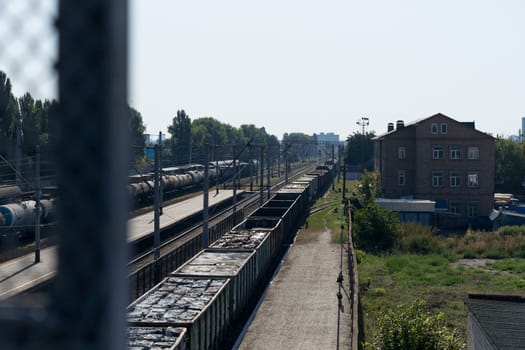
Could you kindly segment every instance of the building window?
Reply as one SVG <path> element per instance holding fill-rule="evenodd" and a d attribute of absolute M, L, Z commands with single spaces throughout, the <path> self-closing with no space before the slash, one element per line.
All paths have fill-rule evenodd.
<path fill-rule="evenodd" d="M 479 204 L 478 202 L 470 202 L 468 203 L 467 214 L 469 218 L 474 218 L 478 216 L 478 212 Z"/>
<path fill-rule="evenodd" d="M 444 155 L 443 147 L 441 146 L 433 146 L 432 153 L 432 158 L 435 159 L 443 159 L 443 153 Z"/>
<path fill-rule="evenodd" d="M 468 159 L 470 160 L 474 160 L 479 159 L 479 147 L 475 146 L 469 146 L 468 149 Z"/>
<path fill-rule="evenodd" d="M 449 158 L 452 160 L 457 160 L 461 159 L 461 147 L 457 146 L 451 146 L 449 150 Z"/>
<path fill-rule="evenodd" d="M 447 134 L 448 130 L 448 126 L 447 123 L 442 123 L 441 122 L 440 127 L 441 134 Z"/>
<path fill-rule="evenodd" d="M 461 173 L 457 172 L 451 172 L 450 175 L 449 179 L 449 183 L 450 187 L 460 187 L 461 185 Z"/>
<path fill-rule="evenodd" d="M 443 172 L 439 171 L 435 172 L 432 172 L 432 186 L 435 187 L 442 187 L 444 183 L 444 179 Z"/>
<path fill-rule="evenodd" d="M 432 123 L 431 126 L 431 133 L 434 134 L 438 134 L 438 123 Z"/>
<path fill-rule="evenodd" d="M 401 186 L 405 186 L 406 182 L 406 172 L 404 170 L 400 170 L 398 173 L 398 185 Z"/>
<path fill-rule="evenodd" d="M 474 188 L 475 188 L 479 187 L 478 174 L 476 173 L 471 173 L 467 174 L 467 187 Z"/>
<path fill-rule="evenodd" d="M 459 214 L 461 213 L 460 208 L 460 204 L 459 202 L 455 202 L 451 201 L 450 204 L 449 208 L 449 212 L 455 214 Z"/>
<path fill-rule="evenodd" d="M 398 159 L 406 159 L 406 147 L 402 146 L 401 145 L 398 149 Z"/>

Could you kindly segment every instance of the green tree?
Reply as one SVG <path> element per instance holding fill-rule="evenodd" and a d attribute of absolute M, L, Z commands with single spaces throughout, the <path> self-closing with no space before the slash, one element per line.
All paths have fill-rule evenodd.
<path fill-rule="evenodd" d="M 357 132 L 355 132 L 347 138 L 345 147 L 343 153 L 343 159 L 345 164 L 349 166 L 360 166 L 365 169 L 369 170 L 373 170 L 373 142 L 372 138 L 375 137 L 375 132 L 371 131 L 364 134 Z"/>
<path fill-rule="evenodd" d="M 53 99 L 54 100 L 44 100 L 42 107 L 42 114 L 40 120 L 40 144 L 45 146 L 50 145 L 51 142 L 56 135 L 56 124 L 58 117 L 58 104 L 57 100 Z"/>
<path fill-rule="evenodd" d="M 17 107 L 16 100 L 11 91 L 11 82 L 4 72 L 0 71 L 0 154 L 7 158 L 11 158 L 14 151 L 14 144 L 13 144 L 16 116 L 18 112 Z"/>
<path fill-rule="evenodd" d="M 30 93 L 26 93 L 18 99 L 19 111 L 22 122 L 23 142 L 23 150 L 25 154 L 30 154 L 34 153 L 36 149 L 36 145 L 40 145 L 41 125 L 41 120 L 44 113 L 43 110 L 43 103 L 39 100 L 35 101 Z"/>
<path fill-rule="evenodd" d="M 185 112 L 184 110 L 178 110 L 176 116 L 172 120 L 172 124 L 168 126 L 168 131 L 171 135 L 170 144 L 171 156 L 174 163 L 179 165 L 188 163 L 189 161 L 192 144 L 192 122 L 189 116 Z"/>
<path fill-rule="evenodd" d="M 247 150 L 249 152 L 244 152 L 240 159 L 243 161 L 247 162 L 253 159 L 257 159 L 259 150 L 254 146 L 259 145 L 266 145 L 268 136 L 266 132 L 264 127 L 259 128 L 252 124 L 245 124 L 240 126 L 240 130 L 243 140 L 243 144 L 251 140 L 251 145 L 255 145 Z"/>
<path fill-rule="evenodd" d="M 371 344 L 367 344 L 366 348 L 376 350 L 458 350 L 465 349 L 465 344 L 456 332 L 449 330 L 446 326 L 444 315 L 443 313 L 433 314 L 425 310 L 425 302 L 421 300 L 417 300 L 409 304 L 401 304 L 397 306 L 396 310 L 390 310 L 385 314 L 378 318 L 379 331 Z"/>
<path fill-rule="evenodd" d="M 204 159 L 203 153 L 204 145 L 207 143 L 215 145 L 224 145 L 228 144 L 227 131 L 227 125 L 222 123 L 216 119 L 211 117 L 206 117 L 204 118 L 195 119 L 192 123 L 192 130 L 193 144 L 197 146 L 200 151 L 196 152 L 199 159 Z M 209 160 L 222 159 L 231 159 L 231 148 L 221 147 L 213 147 L 210 151 L 209 156 Z"/>
<path fill-rule="evenodd" d="M 285 133 L 283 136 L 283 144 L 288 145 L 288 155 L 290 162 L 295 162 L 309 158 L 313 158 L 317 157 L 317 152 L 320 148 L 325 146 L 323 145 L 318 145 L 315 137 L 311 135 L 307 135 L 303 133 L 299 133 Z"/>
<path fill-rule="evenodd" d="M 525 148 L 524 144 L 520 144 L 508 139 L 497 138 L 495 144 L 495 175 L 498 182 L 497 189 L 501 192 L 521 193 L 523 190 L 522 183 L 525 179 Z"/>
<path fill-rule="evenodd" d="M 11 91 L 12 88 L 10 80 L 4 72 L 0 70 L 0 136 L 3 138 L 10 139 L 14 139 L 14 130 L 17 110 L 16 105 L 16 100 Z"/>
<path fill-rule="evenodd" d="M 130 135 L 131 154 L 132 154 L 134 163 L 140 162 L 144 156 L 144 152 L 146 140 L 145 134 L 145 127 L 141 113 L 131 107 L 127 107 L 129 108 L 129 124 L 128 124 Z"/>
<path fill-rule="evenodd" d="M 398 219 L 394 213 L 385 210 L 376 204 L 372 203 L 366 207 L 359 209 L 354 212 L 353 223 L 353 230 L 354 240 L 357 246 L 361 249 L 373 252 L 382 252 L 390 250 L 394 246 L 395 240 L 400 232 L 400 227 Z"/>
<path fill-rule="evenodd" d="M 365 170 L 362 174 L 361 179 L 355 190 L 353 194 L 355 198 L 358 202 L 360 207 L 365 207 L 374 203 L 374 200 L 381 196 L 381 185 L 380 176 L 378 172 L 369 172 Z"/>

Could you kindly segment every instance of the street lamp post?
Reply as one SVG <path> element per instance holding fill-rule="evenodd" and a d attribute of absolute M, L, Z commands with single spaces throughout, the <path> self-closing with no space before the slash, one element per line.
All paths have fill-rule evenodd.
<path fill-rule="evenodd" d="M 369 125 L 369 118 L 365 117 L 361 117 L 361 119 L 356 122 L 356 124 L 362 127 L 362 141 L 361 160 L 361 170 L 362 170 L 364 162 L 364 157 L 365 137 L 365 127 Z"/>

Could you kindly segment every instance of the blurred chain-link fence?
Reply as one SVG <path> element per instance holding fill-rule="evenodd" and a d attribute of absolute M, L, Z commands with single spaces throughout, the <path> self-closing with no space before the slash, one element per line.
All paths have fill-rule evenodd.
<path fill-rule="evenodd" d="M 0 300 L 6 299 L 22 291 L 21 285 L 27 282 L 27 274 L 37 279 L 43 265 L 37 266 L 32 256 L 25 256 L 35 249 L 35 232 L 38 228 L 41 239 L 36 240 L 45 247 L 54 239 L 54 200 L 50 191 L 37 204 L 37 188 L 56 188 L 56 173 L 50 147 L 54 134 L 50 125 L 51 114 L 56 110 L 57 76 L 54 66 L 58 55 L 58 34 L 55 24 L 58 7 L 58 0 L 30 0 L 10 1 L 2 0 L 0 4 L 0 85 L 0 205 L 0 262 L 4 262 L 0 271 Z M 41 221 L 36 220 L 36 206 L 42 209 Z M 54 266 L 55 261 L 46 255 L 46 262 Z M 26 275 L 19 272 L 22 268 Z"/>
<path fill-rule="evenodd" d="M 0 194 L 7 193 L 0 203 L 0 257 L 0 345 L 0 349 L 125 349 L 125 323 L 124 312 L 127 300 L 126 241 L 127 194 L 125 189 L 128 163 L 127 102 L 127 2 L 123 0 L 94 0 L 87 2 L 64 0 L 0 0 L 0 143 Z M 45 208 L 44 200 L 56 199 L 57 245 L 38 251 L 36 243 L 44 218 L 44 210 L 55 213 L 55 209 Z M 43 293 L 34 293 L 33 286 L 41 286 L 44 281 L 49 282 Z"/>

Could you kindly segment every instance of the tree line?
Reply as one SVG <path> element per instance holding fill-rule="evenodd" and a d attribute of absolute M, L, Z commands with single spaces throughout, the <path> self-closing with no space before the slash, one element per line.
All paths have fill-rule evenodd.
<path fill-rule="evenodd" d="M 164 141 L 164 158 L 169 160 L 172 164 L 177 165 L 187 164 L 193 162 L 203 162 L 205 144 L 209 147 L 209 160 L 216 159 L 220 160 L 231 159 L 238 154 L 241 161 L 247 162 L 253 159 L 258 160 L 262 151 L 264 155 L 264 162 L 274 163 L 287 157 L 293 162 L 315 157 L 317 153 L 317 149 L 315 137 L 301 133 L 285 133 L 281 143 L 275 135 L 269 134 L 264 127 L 258 127 L 253 124 L 243 124 L 239 128 L 223 123 L 212 117 L 205 117 L 192 120 L 184 110 L 178 110 L 171 123 L 167 128 L 171 138 Z M 244 148 L 245 152 L 239 152 Z"/>
<path fill-rule="evenodd" d="M 19 157 L 21 166 L 19 170 L 28 181 L 32 181 L 35 172 L 34 165 L 37 145 L 41 153 L 42 177 L 49 179 L 48 184 L 54 184 L 55 172 L 54 146 L 57 138 L 59 114 L 59 102 L 55 99 L 35 99 L 28 91 L 19 98 L 13 95 L 11 82 L 6 73 L 0 70 L 0 154 L 3 158 L 0 162 L 0 183 L 11 183 L 15 178 L 14 168 Z M 145 128 L 141 114 L 129 106 L 129 129 L 131 140 L 130 152 L 133 156 L 134 161 L 144 156 L 145 138 L 144 134 Z"/>
<path fill-rule="evenodd" d="M 178 110 L 167 130 L 171 137 L 163 141 L 163 166 L 170 166 L 204 161 L 204 145 L 210 144 L 209 160 L 216 160 L 232 159 L 242 148 L 246 148 L 239 157 L 241 161 L 247 162 L 253 159 L 259 159 L 262 150 L 264 154 L 264 161 L 273 163 L 284 160 L 285 155 L 293 162 L 309 159 L 318 156 L 319 148 L 315 137 L 301 133 L 284 133 L 282 144 L 275 135 L 271 135 L 262 127 L 258 127 L 253 124 L 244 124 L 237 128 L 211 117 L 191 119 L 184 110 Z M 15 174 L 12 168 L 15 164 L 17 156 L 22 159 L 21 172 L 31 178 L 34 172 L 34 162 L 37 146 L 40 150 L 42 163 L 49 166 L 41 169 L 48 172 L 51 178 L 54 174 L 54 146 L 58 131 L 59 103 L 56 99 L 35 99 L 28 91 L 21 97 L 14 96 L 10 79 L 5 72 L 0 71 L 0 154 L 9 164 L 0 160 L 0 182 L 4 183 L 15 180 Z M 139 166 L 147 166 L 147 137 L 143 118 L 140 112 L 129 106 L 130 155 L 130 169 Z"/>

